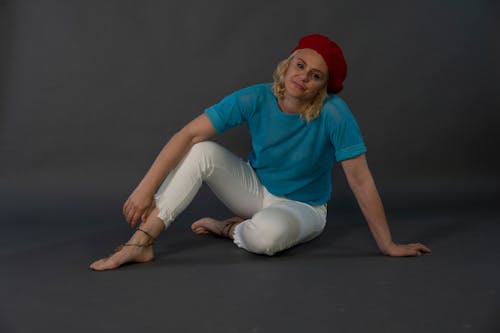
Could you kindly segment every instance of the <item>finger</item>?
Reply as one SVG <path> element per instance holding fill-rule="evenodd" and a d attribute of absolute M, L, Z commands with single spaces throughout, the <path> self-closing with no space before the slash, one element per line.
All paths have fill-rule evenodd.
<path fill-rule="evenodd" d="M 429 248 L 426 246 L 420 243 L 412 243 L 414 244 L 410 244 L 412 245 L 418 249 L 420 251 L 424 252 L 429 253 L 431 252 L 430 248 Z"/>
<path fill-rule="evenodd" d="M 126 207 L 128 208 L 125 208 L 123 214 L 125 218 L 125 219 L 130 225 L 131 211 L 130 207 Z"/>
<path fill-rule="evenodd" d="M 414 244 L 406 244 L 401 247 L 401 252 L 399 256 L 404 256 L 409 257 L 418 256 L 422 254 Z"/>
<path fill-rule="evenodd" d="M 130 203 L 128 209 L 127 207 L 126 215 L 126 219 L 129 225 L 130 224 L 134 221 L 134 217 L 136 215 L 140 215 L 140 211 L 135 205 L 131 204 Z M 136 220 L 137 218 L 137 217 L 135 218 Z"/>
<path fill-rule="evenodd" d="M 123 215 L 126 215 L 126 213 L 129 203 L 128 199 L 124 204 L 122 210 Z"/>
<path fill-rule="evenodd" d="M 133 215 L 132 217 L 132 221 L 130 222 L 132 222 L 131 226 L 134 227 L 136 226 L 139 219 L 141 215 L 141 212 L 140 211 L 136 211 Z"/>
<path fill-rule="evenodd" d="M 130 222 L 130 221 L 134 215 L 134 214 L 136 210 L 134 206 L 130 205 L 125 212 L 125 216 L 126 216 L 128 221 Z"/>
<path fill-rule="evenodd" d="M 126 219 L 128 224 L 133 227 L 134 220 L 134 216 L 138 213 L 136 213 L 136 209 L 133 208 L 128 211 L 127 212 Z"/>
<path fill-rule="evenodd" d="M 149 216 L 151 211 L 146 211 L 146 213 L 145 211 L 143 215 L 142 213 L 141 219 L 143 223 L 147 223 L 146 222 Z"/>
<path fill-rule="evenodd" d="M 146 210 L 142 216 L 142 221 L 145 222 L 146 222 L 147 219 L 153 210 L 155 205 L 154 206 L 154 201 L 153 204 L 151 204 L 149 208 Z"/>
<path fill-rule="evenodd" d="M 129 196 L 124 203 L 123 208 L 125 209 L 123 210 L 128 209 L 132 206 L 133 202 Z"/>
<path fill-rule="evenodd" d="M 421 243 L 422 249 L 423 251 L 427 253 L 431 253 L 432 252 L 430 248 L 422 244 Z"/>
<path fill-rule="evenodd" d="M 147 210 L 146 208 L 141 216 L 141 221 L 144 222 L 145 222 L 149 214 L 150 210 L 148 207 Z"/>
<path fill-rule="evenodd" d="M 129 219 L 128 224 L 133 228 L 134 228 L 136 224 L 135 221 L 134 216 L 137 214 L 133 213 L 135 214 L 131 214 Z"/>
<path fill-rule="evenodd" d="M 134 208 L 132 204 L 133 203 L 128 202 L 124 207 L 123 211 L 123 215 L 127 217 L 128 217 L 132 214 L 131 213 L 134 209 Z"/>
<path fill-rule="evenodd" d="M 408 248 L 399 256 L 411 257 L 418 256 L 422 254 L 418 251 L 419 250 Z"/>
<path fill-rule="evenodd" d="M 426 247 L 419 247 L 418 250 L 423 253 L 429 253 L 432 251 Z"/>

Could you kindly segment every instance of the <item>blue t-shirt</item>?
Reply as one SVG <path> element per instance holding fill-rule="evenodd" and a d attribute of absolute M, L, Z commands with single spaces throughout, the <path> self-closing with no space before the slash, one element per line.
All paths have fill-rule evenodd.
<path fill-rule="evenodd" d="M 271 84 L 258 84 L 232 93 L 216 104 L 204 111 L 219 134 L 238 125 L 246 123 L 249 129 L 253 149 L 247 158 L 262 183 L 271 194 L 314 205 L 321 205 L 329 200 L 331 192 L 331 171 L 334 162 L 352 158 L 367 151 L 358 126 L 346 103 L 338 96 L 330 94 L 324 104 L 319 116 L 308 123 L 299 114 L 286 114 L 279 109 L 276 98 L 271 89 Z"/>

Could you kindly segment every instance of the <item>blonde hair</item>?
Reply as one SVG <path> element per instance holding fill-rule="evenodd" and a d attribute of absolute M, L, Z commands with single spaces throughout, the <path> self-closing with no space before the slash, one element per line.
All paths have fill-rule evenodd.
<path fill-rule="evenodd" d="M 274 73 L 273 74 L 273 81 L 272 90 L 277 99 L 280 100 L 285 97 L 285 88 L 284 81 L 285 75 L 289 67 L 291 61 L 297 52 L 298 51 L 293 52 L 289 57 L 283 60 L 278 64 Z M 324 88 L 321 89 L 314 98 L 313 98 L 303 114 L 301 116 L 308 122 L 318 117 L 320 113 L 327 95 L 327 84 L 325 84 Z"/>

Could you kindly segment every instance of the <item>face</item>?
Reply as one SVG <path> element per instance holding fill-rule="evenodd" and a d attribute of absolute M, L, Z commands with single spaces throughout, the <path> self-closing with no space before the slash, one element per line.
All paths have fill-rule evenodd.
<path fill-rule="evenodd" d="M 284 79 L 286 97 L 290 97 L 306 101 L 314 98 L 320 90 L 324 88 L 328 81 L 328 69 L 327 65 L 320 54 L 311 49 L 300 49 L 292 58 Z"/>

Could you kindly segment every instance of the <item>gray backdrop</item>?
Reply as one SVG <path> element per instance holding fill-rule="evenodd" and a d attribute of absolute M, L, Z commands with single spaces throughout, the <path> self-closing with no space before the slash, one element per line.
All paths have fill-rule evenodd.
<path fill-rule="evenodd" d="M 305 1 L 0 1 L 0 88 L 0 189 L 5 226 L 22 217 L 23 211 L 40 209 L 48 222 L 57 210 L 74 217 L 76 207 L 98 207 L 102 215 L 84 222 L 89 224 L 115 223 L 122 203 L 141 178 L 165 142 L 188 121 L 232 91 L 256 83 L 270 81 L 275 65 L 288 55 L 302 34 L 325 33 L 342 46 L 349 65 L 348 77 L 342 94 L 357 119 L 368 146 L 368 160 L 385 201 L 404 202 L 409 206 L 424 202 L 470 205 L 475 199 L 497 196 L 499 160 L 497 153 L 499 116 L 499 1 Z M 215 138 L 237 154 L 245 157 L 249 148 L 248 136 L 243 127 Z M 334 197 L 354 205 L 341 170 L 333 170 Z M 205 188 L 193 206 L 206 209 L 194 215 L 214 213 L 219 208 Z"/>
<path fill-rule="evenodd" d="M 164 331 L 205 332 L 325 332 L 335 330 L 342 332 L 498 332 L 499 248 L 498 176 L 499 110 L 499 0 L 339 1 L 166 1 L 0 0 L 0 287 L 0 332 L 66 331 L 71 332 L 134 332 L 163 327 Z M 381 257 L 338 167 L 333 169 L 334 191 L 329 207 L 327 227 L 319 239 L 271 258 L 248 254 L 231 244 L 188 232 L 189 222 L 206 214 L 221 218 L 229 214 L 205 186 L 190 208 L 155 242 L 156 262 L 97 275 L 86 266 L 126 239 L 131 234 L 121 215 L 121 206 L 170 136 L 188 121 L 232 91 L 251 84 L 269 81 L 276 64 L 289 54 L 301 35 L 323 32 L 342 45 L 350 68 L 342 94 L 359 122 L 368 147 L 368 159 L 385 204 L 395 241 L 429 244 L 434 253 L 416 259 Z M 215 138 L 241 156 L 248 154 L 248 136 L 242 127 Z"/>

